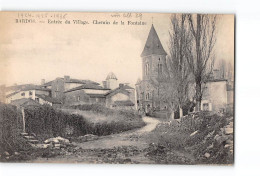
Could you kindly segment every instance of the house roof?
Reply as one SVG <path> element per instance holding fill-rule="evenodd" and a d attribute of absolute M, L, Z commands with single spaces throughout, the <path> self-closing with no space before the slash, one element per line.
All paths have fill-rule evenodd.
<path fill-rule="evenodd" d="M 11 104 L 15 105 L 16 106 L 24 106 L 22 107 L 29 106 L 39 106 L 41 105 L 37 102 L 31 99 L 26 98 L 22 98 L 20 99 L 12 100 Z"/>
<path fill-rule="evenodd" d="M 35 90 L 51 91 L 50 89 L 44 88 L 42 86 L 31 84 L 23 84 L 21 85 L 17 85 L 6 87 L 6 91 L 11 91 L 11 90 L 16 92 L 16 93 L 20 91 Z"/>
<path fill-rule="evenodd" d="M 121 86 L 123 87 L 119 87 L 115 89 L 111 90 L 107 93 L 106 92 L 105 96 L 112 96 L 118 93 L 122 93 L 128 95 L 129 95 L 130 92 L 128 91 L 124 88 L 126 86 Z"/>
<path fill-rule="evenodd" d="M 103 90 L 109 90 L 111 89 L 102 88 L 104 87 L 95 84 L 89 83 L 82 85 L 68 90 L 66 91 L 65 92 L 65 93 L 78 90 L 87 89 Z"/>
<path fill-rule="evenodd" d="M 51 91 L 51 89 L 42 87 L 37 85 L 30 85 L 32 86 L 27 86 L 24 88 L 20 90 L 22 91 L 35 90 L 47 91 Z"/>
<path fill-rule="evenodd" d="M 16 91 L 11 93 L 7 95 L 6 94 L 6 98 L 10 97 L 22 91 L 34 90 L 49 91 L 47 92 L 51 91 L 51 89 L 45 88 L 35 85 L 28 85 L 26 86 L 21 88 L 20 86 L 18 90 L 18 87 Z"/>
<path fill-rule="evenodd" d="M 89 80 L 82 80 L 70 78 L 68 81 L 67 79 L 65 83 L 74 83 L 83 84 L 90 83 L 94 84 L 99 85 L 99 83 Z M 50 81 L 44 84 L 43 86 L 51 86 L 53 81 L 55 81 L 53 80 L 51 81 Z M 64 78 L 60 78 L 60 79 L 64 80 Z"/>
<path fill-rule="evenodd" d="M 115 106 L 134 106 L 134 103 L 132 101 L 128 100 L 124 101 L 116 101 L 112 104 Z"/>
<path fill-rule="evenodd" d="M 123 85 L 122 88 L 125 89 L 134 89 L 134 88 L 128 85 Z"/>
<path fill-rule="evenodd" d="M 155 29 L 153 25 L 152 25 L 146 42 L 145 46 L 141 55 L 141 57 L 142 57 L 154 54 L 161 55 L 167 55 L 167 54 L 164 49 L 162 45 Z"/>
<path fill-rule="evenodd" d="M 105 95 L 103 94 L 88 94 L 90 93 L 86 94 L 90 96 L 90 98 L 105 98 Z"/>
<path fill-rule="evenodd" d="M 61 104 L 61 103 L 58 99 L 54 98 L 51 97 L 43 94 L 38 94 L 34 95 L 37 96 L 37 97 L 42 99 L 51 103 L 57 104 Z"/>
<path fill-rule="evenodd" d="M 117 80 L 117 78 L 113 72 L 111 72 L 107 75 L 106 80 L 113 79 Z"/>

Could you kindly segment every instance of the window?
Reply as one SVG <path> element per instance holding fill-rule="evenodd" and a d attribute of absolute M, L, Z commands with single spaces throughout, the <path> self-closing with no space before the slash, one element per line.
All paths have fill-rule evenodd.
<path fill-rule="evenodd" d="M 29 94 L 31 97 L 33 93 L 30 91 L 29 90 Z"/>
<path fill-rule="evenodd" d="M 204 103 L 203 106 L 203 111 L 209 111 L 209 103 Z"/>
<path fill-rule="evenodd" d="M 147 93 L 146 96 L 146 100 L 149 100 L 150 98 L 150 93 Z"/>
<path fill-rule="evenodd" d="M 158 65 L 158 73 L 161 74 L 162 74 L 162 70 L 163 72 L 162 68 L 162 64 L 160 62 Z"/>
<path fill-rule="evenodd" d="M 39 98 L 35 98 L 36 101 L 39 102 Z"/>
<path fill-rule="evenodd" d="M 146 63 L 145 68 L 145 75 L 148 75 L 149 73 L 149 63 Z"/>
<path fill-rule="evenodd" d="M 158 60 L 158 73 L 159 75 L 162 74 L 162 70 L 163 72 L 162 67 L 162 63 L 160 61 L 160 57 Z"/>
<path fill-rule="evenodd" d="M 25 96 L 25 92 L 23 92 L 22 91 L 21 96 Z"/>

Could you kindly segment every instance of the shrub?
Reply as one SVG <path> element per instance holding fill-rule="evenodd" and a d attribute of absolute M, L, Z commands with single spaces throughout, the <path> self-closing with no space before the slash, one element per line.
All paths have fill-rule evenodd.
<path fill-rule="evenodd" d="M 56 110 L 51 107 L 47 105 L 42 105 L 44 106 L 26 108 L 25 110 L 26 124 L 26 128 L 29 133 L 34 133 L 39 136 L 41 140 L 52 137 L 59 136 L 67 137 L 76 136 L 81 136 L 87 134 L 92 134 L 101 136 L 106 135 L 117 133 L 141 127 L 145 125 L 141 118 L 133 112 L 129 111 L 117 111 L 111 110 L 107 108 L 102 109 L 102 107 L 95 105 L 83 106 L 79 109 L 89 110 L 93 111 L 97 113 L 105 113 L 107 116 L 112 115 L 119 115 L 123 116 L 128 120 L 120 121 L 112 121 L 109 123 L 105 122 L 101 123 L 95 123 L 91 122 L 80 115 L 70 114 L 62 112 L 63 111 Z M 69 135 L 66 129 L 67 127 L 71 127 L 73 129 L 73 133 Z"/>
<path fill-rule="evenodd" d="M 175 120 L 172 122 L 159 125 L 149 137 L 149 142 L 153 142 L 159 146 L 161 145 L 172 151 L 185 151 L 193 155 L 195 159 L 195 164 L 203 164 L 201 163 L 210 164 L 229 164 L 233 163 L 233 156 L 227 147 L 226 149 L 223 144 L 218 144 L 214 138 L 218 134 L 222 133 L 221 129 L 225 127 L 228 123 L 229 119 L 225 116 L 222 117 L 216 114 L 212 114 L 208 112 L 201 112 L 196 114 L 192 114 L 184 117 L 179 121 Z M 206 158 L 204 155 L 206 152 L 210 154 L 210 158 Z M 190 136 L 191 132 L 192 133 L 196 131 L 198 132 L 194 135 Z"/>
<path fill-rule="evenodd" d="M 6 151 L 11 154 L 16 151 L 27 150 L 31 149 L 31 148 L 19 134 L 22 130 L 22 123 L 21 119 L 22 119 L 21 115 L 15 106 L 3 104 L 0 104 L 0 142 L 1 140 L 0 147 L 0 153 L 4 153 Z"/>

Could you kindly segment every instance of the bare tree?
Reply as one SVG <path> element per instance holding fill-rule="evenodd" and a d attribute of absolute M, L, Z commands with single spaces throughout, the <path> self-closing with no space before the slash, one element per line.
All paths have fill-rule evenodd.
<path fill-rule="evenodd" d="M 179 110 L 180 117 L 184 116 L 183 115 L 183 106 L 187 103 L 188 97 L 188 92 L 189 78 L 190 72 L 185 53 L 187 48 L 191 48 L 191 33 L 188 29 L 189 24 L 188 19 L 186 14 L 174 14 L 171 18 L 171 27 L 169 31 L 169 54 L 165 63 L 163 63 L 165 66 L 165 70 L 162 74 L 158 74 L 157 80 L 151 80 L 152 84 L 157 88 L 158 92 L 158 96 L 154 97 L 166 103 L 168 107 L 172 114 L 176 111 Z"/>
<path fill-rule="evenodd" d="M 185 52 L 187 61 L 190 69 L 194 76 L 195 82 L 195 89 L 196 107 L 197 111 L 200 111 L 201 102 L 202 98 L 202 86 L 203 82 L 207 79 L 213 67 L 214 59 L 214 48 L 216 41 L 216 15 L 197 14 L 193 15 L 189 14 L 188 17 L 189 24 L 189 28 L 192 34 L 193 40 L 191 41 L 192 47 L 187 47 Z"/>
<path fill-rule="evenodd" d="M 176 99 L 177 106 L 179 109 L 180 117 L 184 116 L 183 115 L 183 107 L 187 101 L 188 99 L 188 88 L 190 71 L 189 68 L 185 55 L 186 49 L 191 47 L 191 34 L 189 30 L 188 32 L 188 24 L 187 15 L 185 14 L 176 14 L 172 16 L 171 21 L 171 26 L 169 44 L 169 56 L 167 66 L 168 64 L 168 75 L 173 75 L 171 76 L 170 76 L 174 84 L 174 88 L 176 93 L 174 98 Z"/>

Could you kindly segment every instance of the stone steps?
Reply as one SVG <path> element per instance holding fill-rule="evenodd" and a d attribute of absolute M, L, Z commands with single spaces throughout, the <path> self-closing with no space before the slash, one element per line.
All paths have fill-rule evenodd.
<path fill-rule="evenodd" d="M 25 140 L 26 138 L 26 141 L 30 144 L 37 144 L 40 142 L 36 139 L 35 135 L 30 135 L 27 133 L 21 133 L 21 135 L 22 135 Z"/>

